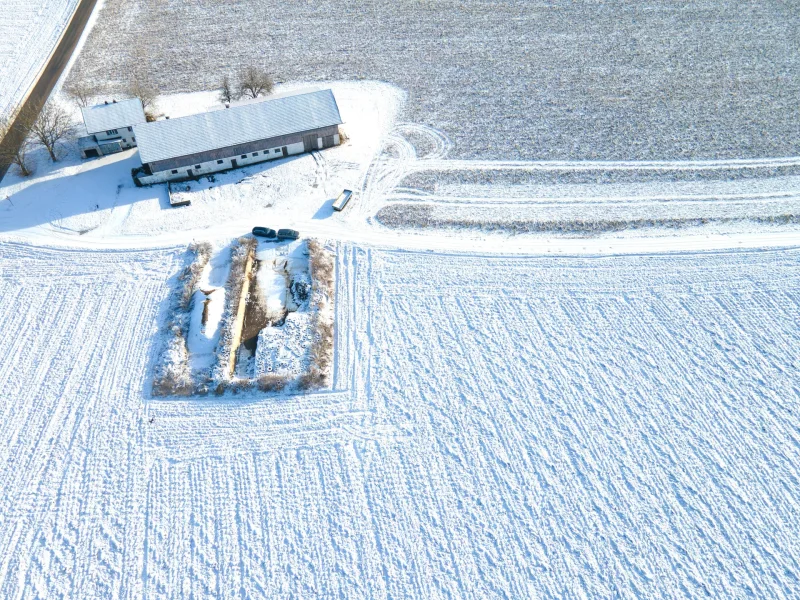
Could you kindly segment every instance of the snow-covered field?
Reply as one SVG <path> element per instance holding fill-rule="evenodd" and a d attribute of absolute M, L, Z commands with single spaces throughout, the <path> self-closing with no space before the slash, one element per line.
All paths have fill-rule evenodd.
<path fill-rule="evenodd" d="M 399 124 L 390 134 L 380 154 L 372 163 L 356 209 L 368 218 L 376 214 L 376 221 L 391 228 L 458 228 L 515 233 L 557 232 L 584 235 L 635 229 L 658 233 L 659 230 L 703 226 L 706 231 L 739 231 L 761 225 L 796 225 L 800 222 L 800 157 L 693 161 L 517 161 L 461 160 L 452 158 L 452 142 L 438 130 L 411 124 Z"/>
<path fill-rule="evenodd" d="M 44 66 L 77 6 L 78 0 L 1 0 L 0 5 L 0 104 L 0 118 L 7 116 L 14 111 L 33 85 L 40 71 Z"/>
<path fill-rule="evenodd" d="M 800 14 L 795 3 L 776 0 L 743 3 L 730 0 L 702 0 L 690 3 L 667 0 L 589 2 L 512 0 L 485 0 L 421 2 L 417 0 L 330 0 L 286 3 L 275 0 L 241 0 L 234 3 L 211 0 L 108 0 L 76 69 L 92 78 L 122 82 L 133 60 L 145 59 L 157 66 L 152 73 L 166 93 L 215 88 L 222 75 L 254 61 L 264 64 L 280 81 L 363 79 L 386 81 L 410 92 L 404 120 L 434 126 L 452 138 L 458 158 L 488 159 L 633 159 L 738 158 L 800 155 L 800 121 Z"/>
<path fill-rule="evenodd" d="M 340 147 L 204 178 L 183 194 L 192 205 L 170 208 L 165 185 L 136 189 L 129 174 L 139 163 L 137 151 L 81 162 L 73 145 L 55 165 L 37 149 L 31 179 L 10 172 L 0 184 L 0 577 L 0 598 L 307 598 L 800 597 L 800 130 L 800 13 L 784 2 L 532 2 L 521 0 L 323 2 L 106 0 L 72 74 L 119 85 L 132 60 L 147 60 L 163 92 L 157 111 L 174 118 L 220 106 L 213 89 L 222 74 L 256 61 L 275 73 L 280 94 L 332 83 L 349 141 Z M 324 306 L 336 323 L 331 385 L 313 394 L 287 388 L 191 397 L 153 397 L 153 385 L 190 241 L 214 249 L 186 313 L 189 367 L 200 374 L 217 364 L 230 267 L 228 244 L 255 225 L 295 228 L 336 250 L 335 303 Z M 40 65 L 63 1 L 30 4 L 6 1 L 2 20 L 0 115 L 12 84 L 24 91 L 22 65 Z M 239 376 L 299 374 L 316 339 L 303 309 L 280 327 L 260 329 L 255 357 L 240 362 Z M 262 242 L 251 299 L 266 313 L 288 309 L 287 272 Z M 345 212 L 333 213 L 332 200 L 345 186 L 357 192 Z"/>
<path fill-rule="evenodd" d="M 798 501 L 800 494 L 800 359 L 800 250 L 577 258 L 515 258 L 492 254 L 453 254 L 338 247 L 337 349 L 333 392 L 276 399 L 165 401 L 149 399 L 149 368 L 172 277 L 180 269 L 182 250 L 124 251 L 63 250 L 4 242 L 0 259 L 0 387 L 3 391 L 0 456 L 0 592 L 3 597 L 618 597 L 793 597 L 800 592 Z"/>

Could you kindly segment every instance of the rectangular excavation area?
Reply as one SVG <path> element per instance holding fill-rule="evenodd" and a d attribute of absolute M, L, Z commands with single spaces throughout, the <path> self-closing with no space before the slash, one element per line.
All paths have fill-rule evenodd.
<path fill-rule="evenodd" d="M 187 253 L 187 267 L 179 274 L 162 337 L 162 350 L 155 369 L 153 392 L 156 396 L 221 394 L 256 389 L 263 392 L 302 391 L 329 386 L 333 347 L 333 255 L 314 239 L 288 242 L 260 242 L 248 235 L 217 251 L 207 244 L 192 245 Z"/>

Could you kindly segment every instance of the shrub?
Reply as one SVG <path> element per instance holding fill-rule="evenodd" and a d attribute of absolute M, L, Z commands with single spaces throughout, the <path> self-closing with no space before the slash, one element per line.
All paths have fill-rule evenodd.
<path fill-rule="evenodd" d="M 332 297 L 335 265 L 332 255 L 326 251 L 317 240 L 312 239 L 307 242 L 309 254 L 309 263 L 313 285 L 328 295 Z"/>
<path fill-rule="evenodd" d="M 227 389 L 231 390 L 233 394 L 237 394 L 240 392 L 246 391 L 252 388 L 253 384 L 250 379 L 235 378 L 230 380 L 227 384 Z"/>
<path fill-rule="evenodd" d="M 265 392 L 281 392 L 289 383 L 288 377 L 282 375 L 272 374 L 266 374 L 259 377 L 257 381 L 257 386 L 260 391 Z"/>
<path fill-rule="evenodd" d="M 253 254 L 257 245 L 257 240 L 251 237 L 241 237 L 231 246 L 232 262 L 226 286 L 226 304 L 220 326 L 220 337 L 216 352 L 217 356 L 212 378 L 219 385 L 230 381 L 229 364 L 234 335 L 234 327 L 244 282 L 244 274 L 248 258 Z"/>
<path fill-rule="evenodd" d="M 312 309 L 314 313 L 314 338 L 309 351 L 309 368 L 298 379 L 298 387 L 302 390 L 308 390 L 323 387 L 329 383 L 331 366 L 333 359 L 334 331 L 331 312 L 328 308 L 334 296 L 334 282 L 335 264 L 333 256 L 316 240 L 308 240 L 309 263 L 312 281 Z"/>
<path fill-rule="evenodd" d="M 167 340 L 155 368 L 153 380 L 153 394 L 157 396 L 180 395 L 191 395 L 195 389 L 189 362 L 188 351 L 186 343 L 192 295 L 202 272 L 211 256 L 212 246 L 207 243 L 192 243 L 187 250 L 193 255 L 193 259 L 178 276 L 178 285 L 173 292 L 166 329 Z"/>
<path fill-rule="evenodd" d="M 157 396 L 180 395 L 191 395 L 193 388 L 192 378 L 188 360 L 188 352 L 185 339 L 179 326 L 172 326 L 172 336 L 167 343 L 167 347 L 162 355 L 162 363 L 157 369 L 153 382 L 153 394 Z"/>
<path fill-rule="evenodd" d="M 309 369 L 298 378 L 297 383 L 299 389 L 305 391 L 322 388 L 327 384 L 327 375 L 315 366 L 310 366 Z"/>
<path fill-rule="evenodd" d="M 191 303 L 195 288 L 203 271 L 211 256 L 212 249 L 211 244 L 207 243 L 193 243 L 189 246 L 189 250 L 195 254 L 196 258 L 184 271 L 179 278 L 182 283 L 179 305 L 179 309 L 183 311 L 187 311 L 191 308 Z"/>

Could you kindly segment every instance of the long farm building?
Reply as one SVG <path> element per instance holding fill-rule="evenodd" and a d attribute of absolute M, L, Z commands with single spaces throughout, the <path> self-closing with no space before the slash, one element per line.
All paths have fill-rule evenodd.
<path fill-rule="evenodd" d="M 143 185 L 196 178 L 203 175 L 334 146 L 340 143 L 338 126 L 343 123 L 332 91 L 328 89 L 242 105 L 174 119 L 167 119 L 135 125 L 134 130 L 143 167 L 133 176 L 137 185 Z"/>

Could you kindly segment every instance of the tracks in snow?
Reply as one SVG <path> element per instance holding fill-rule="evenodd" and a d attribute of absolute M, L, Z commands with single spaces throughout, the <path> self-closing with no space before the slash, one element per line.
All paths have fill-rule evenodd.
<path fill-rule="evenodd" d="M 336 359 L 332 392 L 267 400 L 148 401 L 146 381 L 160 306 L 170 292 L 165 279 L 180 267 L 174 250 L 107 252 L 52 250 L 9 243 L 0 258 L 1 389 L 17 400 L 0 406 L 0 432 L 7 441 L 0 458 L 0 595 L 152 597 L 170 591 L 182 596 L 455 597 L 747 595 L 794 596 L 798 588 L 796 517 L 800 458 L 798 393 L 799 363 L 800 251 L 755 252 L 558 259 L 391 251 L 338 245 Z"/>
<path fill-rule="evenodd" d="M 360 218 L 369 219 L 388 203 L 425 203 L 437 206 L 442 222 L 467 220 L 479 222 L 507 212 L 508 219 L 575 220 L 574 211 L 593 210 L 599 219 L 624 220 L 625 211 L 633 207 L 632 220 L 639 219 L 652 207 L 664 219 L 684 217 L 715 219 L 739 203 L 736 213 L 748 214 L 751 208 L 754 215 L 779 217 L 800 212 L 800 177 L 789 177 L 772 184 L 774 173 L 782 170 L 797 171 L 800 167 L 800 157 L 738 160 L 636 161 L 488 161 L 447 159 L 450 142 L 440 133 L 430 128 L 401 123 L 390 135 L 384 147 L 371 165 L 362 184 L 357 209 Z M 646 178 L 659 176 L 649 183 L 639 183 L 634 194 L 623 186 L 598 183 L 592 185 L 519 185 L 519 179 L 549 177 L 584 178 L 593 174 L 602 177 Z M 691 192 L 681 179 L 687 177 L 711 177 L 713 182 L 700 184 L 707 192 Z M 719 175 L 748 176 L 732 191 L 730 182 L 713 183 Z M 414 183 L 421 175 L 427 182 L 426 188 Z M 763 191 L 762 179 L 770 181 L 770 191 Z M 530 215 L 519 215 L 520 206 L 529 209 Z M 459 184 L 473 180 L 484 181 L 481 185 Z M 677 177 L 676 182 L 670 184 L 669 177 Z M 552 209 L 540 215 L 539 209 Z M 503 183 L 506 178 L 518 183 Z M 473 214 L 464 213 L 467 206 Z"/>

